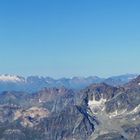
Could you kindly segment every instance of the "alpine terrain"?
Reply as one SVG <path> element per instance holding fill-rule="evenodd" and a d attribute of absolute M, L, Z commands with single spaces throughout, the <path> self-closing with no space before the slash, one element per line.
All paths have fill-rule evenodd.
<path fill-rule="evenodd" d="M 38 91 L 29 94 L 26 90 L 17 91 L 9 90 L 1 92 L 0 97 L 0 140 L 140 140 L 140 75 L 136 78 L 132 79 L 127 83 L 121 84 L 118 86 L 111 86 L 114 84 L 108 84 L 105 82 L 100 82 L 91 84 L 85 88 L 78 90 L 74 90 L 63 86 L 59 87 L 45 87 Z M 16 87 L 21 86 L 25 81 L 25 79 L 20 77 L 2 76 L 0 77 L 2 87 L 2 83 L 12 87 L 10 79 L 11 80 L 17 83 Z M 34 81 L 34 78 L 29 79 L 33 81 Z M 103 81 L 109 81 L 108 79 Z"/>

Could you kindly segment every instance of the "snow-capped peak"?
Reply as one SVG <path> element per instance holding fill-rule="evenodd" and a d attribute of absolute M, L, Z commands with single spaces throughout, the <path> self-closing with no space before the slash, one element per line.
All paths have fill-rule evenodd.
<path fill-rule="evenodd" d="M 0 75 L 0 81 L 7 82 L 23 82 L 24 80 L 25 79 L 16 75 Z"/>

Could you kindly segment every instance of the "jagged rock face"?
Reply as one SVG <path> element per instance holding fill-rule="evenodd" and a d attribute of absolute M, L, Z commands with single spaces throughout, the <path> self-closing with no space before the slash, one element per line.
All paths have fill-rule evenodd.
<path fill-rule="evenodd" d="M 44 118 L 45 119 L 41 119 L 38 124 L 31 127 L 29 126 L 31 125 L 26 126 L 26 127 L 23 125 L 21 123 L 22 120 L 15 121 L 12 123 L 6 124 L 2 124 L 3 126 L 2 131 L 0 128 L 0 137 L 2 140 L 2 138 L 6 140 L 10 137 L 11 139 L 9 140 L 14 140 L 14 138 L 17 138 L 19 140 L 35 140 L 33 139 L 40 140 L 70 140 L 74 139 L 83 140 L 88 139 L 89 136 L 93 133 L 94 129 L 94 118 L 91 122 L 91 118 L 88 117 L 88 114 L 84 114 L 81 110 L 83 109 L 76 106 L 71 106 L 66 108 L 61 112 L 57 114 L 55 113 L 54 113 L 49 116 Z"/>
<path fill-rule="evenodd" d="M 12 139 L 17 140 L 21 139 L 19 140 L 25 140 L 26 136 L 25 135 L 21 130 L 17 129 L 9 129 L 5 130 L 3 135 L 2 140 L 11 140 Z"/>
<path fill-rule="evenodd" d="M 136 108 L 140 103 L 140 76 L 137 77 L 137 78 L 131 81 L 127 84 L 124 87 L 125 90 L 122 92 L 121 92 L 114 98 L 108 102 L 107 101 L 106 107 L 106 111 L 109 112 L 114 112 L 116 110 L 123 110 L 127 109 L 125 110 L 130 111 Z"/>
<path fill-rule="evenodd" d="M 49 140 L 60 140 L 75 139 L 84 140 L 88 138 L 92 133 L 94 130 L 94 125 L 90 119 L 88 118 L 88 114 L 85 115 L 85 114 L 81 112 L 77 106 L 70 106 L 66 108 L 61 112 L 57 114 L 53 114 L 48 118 L 47 118 L 40 123 L 42 124 L 39 124 L 38 129 L 41 125 L 44 132 L 46 128 L 47 129 L 45 133 L 45 137 Z"/>
<path fill-rule="evenodd" d="M 135 140 L 139 140 L 140 138 L 140 124 L 126 124 L 128 125 L 124 125 L 123 128 L 126 133 L 128 133 L 129 137 L 129 139 Z"/>
<path fill-rule="evenodd" d="M 131 89 L 140 88 L 140 76 L 139 76 L 135 79 L 134 79 L 131 81 L 125 84 L 124 87 L 127 89 Z"/>
<path fill-rule="evenodd" d="M 31 95 L 23 96 L 18 97 L 18 93 L 14 93 L 10 92 L 7 95 L 7 92 L 3 93 L 2 96 L 5 101 L 0 104 L 2 104 L 1 109 L 3 112 L 6 111 L 1 118 L 2 122 L 0 122 L 1 125 L 0 130 L 0 139 L 4 139 L 7 140 L 9 137 L 14 140 L 14 136 L 16 139 L 35 140 L 33 139 L 40 140 L 63 140 L 70 139 L 68 140 L 75 139 L 84 140 L 88 138 L 93 132 L 95 128 L 94 127 L 97 123 L 94 117 L 90 116 L 88 113 L 88 107 L 80 105 L 81 104 L 76 105 L 75 99 L 76 93 L 71 90 L 64 88 L 45 88 L 39 92 Z M 5 116 L 10 112 L 11 113 L 9 117 Z M 7 106 L 7 110 L 4 110 L 5 106 Z M 28 106 L 23 104 L 27 102 Z M 23 99 L 24 103 L 21 103 Z M 16 131 L 10 131 L 14 129 Z"/>
<path fill-rule="evenodd" d="M 122 89 L 124 88 L 119 88 L 110 86 L 104 83 L 100 83 L 102 84 L 94 84 L 90 86 L 84 90 L 82 91 L 86 94 L 87 94 L 89 100 L 92 100 L 93 98 L 98 101 L 103 98 L 104 99 L 108 100 L 113 98 L 116 94 L 124 90 Z"/>
<path fill-rule="evenodd" d="M 90 114 L 95 117 L 99 124 L 95 125 L 95 130 L 89 139 L 93 140 L 100 139 L 98 140 L 110 139 L 112 140 L 117 139 L 115 140 L 124 139 L 131 140 L 140 139 L 139 131 L 140 119 L 140 87 L 139 83 L 140 81 L 140 77 L 139 77 L 126 84 L 131 86 L 129 87 L 125 85 L 123 86 L 125 87 L 113 87 L 103 83 L 104 84 L 94 84 L 90 86 L 84 90 L 82 90 L 79 97 L 83 99 L 82 105 L 86 105 L 87 104 L 91 112 Z"/>
<path fill-rule="evenodd" d="M 45 88 L 32 96 L 31 97 L 31 101 L 32 103 L 30 104 L 33 104 L 47 108 L 50 112 L 57 112 L 55 113 L 59 112 L 65 108 L 66 106 L 75 104 L 75 97 L 76 93 L 73 90 L 67 89 L 63 87 L 61 88 Z"/>
<path fill-rule="evenodd" d="M 125 137 L 118 133 L 108 133 L 110 134 L 106 134 L 102 135 L 95 139 L 96 140 L 127 140 Z"/>
<path fill-rule="evenodd" d="M 140 90 L 128 90 L 125 92 L 120 94 L 113 99 L 108 102 L 107 101 L 106 107 L 106 111 L 109 112 L 114 112 L 116 110 L 123 110 L 127 109 L 127 111 L 128 111 L 132 110 L 140 104 Z"/>
<path fill-rule="evenodd" d="M 45 88 L 38 92 L 33 94 L 29 94 L 21 92 L 5 92 L 0 95 L 0 139 L 3 140 L 21 140 L 88 140 L 140 140 L 140 87 L 139 82 L 140 76 L 122 87 L 115 87 L 108 85 L 104 83 L 98 84 L 94 84 L 78 92 L 62 87 L 63 88 Z"/>

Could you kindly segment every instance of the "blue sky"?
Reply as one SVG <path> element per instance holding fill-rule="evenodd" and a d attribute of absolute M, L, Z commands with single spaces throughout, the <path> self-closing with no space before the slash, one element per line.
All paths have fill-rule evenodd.
<path fill-rule="evenodd" d="M 25 76 L 30 75 L 39 75 L 57 77 L 87 76 L 92 75 L 104 76 L 104 77 L 126 73 L 140 73 L 140 67 L 139 63 L 140 57 L 140 0 L 19 0 L 1 0 L 0 3 L 0 73 L 16 74 Z"/>

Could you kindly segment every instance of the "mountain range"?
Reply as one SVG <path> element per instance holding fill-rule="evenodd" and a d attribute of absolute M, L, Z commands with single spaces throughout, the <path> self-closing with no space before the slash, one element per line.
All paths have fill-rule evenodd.
<path fill-rule="evenodd" d="M 69 88 L 64 87 L 45 87 L 38 91 L 34 93 L 30 93 L 23 91 L 7 91 L 1 92 L 0 97 L 0 140 L 140 140 L 140 75 L 135 78 L 129 77 L 125 76 L 120 76 L 129 81 L 127 82 L 121 82 L 115 86 L 116 82 L 109 84 L 105 83 L 104 81 L 110 81 L 106 78 L 103 82 L 99 82 L 90 84 L 88 86 L 77 91 Z M 21 82 L 15 76 L 12 80 L 14 79 L 17 83 Z M 24 78 L 19 77 L 19 79 L 23 79 L 22 81 L 26 82 Z M 9 82 L 9 77 L 4 80 Z M 114 79 L 120 79 L 119 75 L 119 78 L 115 77 Z"/>
<path fill-rule="evenodd" d="M 91 76 L 86 78 L 82 77 L 64 78 L 59 79 L 55 79 L 48 77 L 34 76 L 30 76 L 26 78 L 21 76 L 13 75 L 0 75 L 0 92 L 5 91 L 22 91 L 31 93 L 36 92 L 40 90 L 45 87 L 56 87 L 58 88 L 63 86 L 70 89 L 79 90 L 84 88 L 91 84 L 96 83 L 101 83 L 103 82 L 110 85 L 115 86 L 119 86 L 129 82 L 131 80 L 137 77 L 139 75 L 135 74 L 124 74 L 126 75 L 115 76 L 107 78 L 102 78 L 95 76 Z"/>

